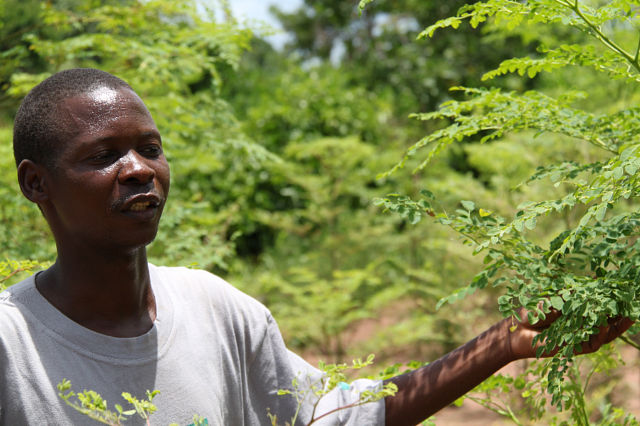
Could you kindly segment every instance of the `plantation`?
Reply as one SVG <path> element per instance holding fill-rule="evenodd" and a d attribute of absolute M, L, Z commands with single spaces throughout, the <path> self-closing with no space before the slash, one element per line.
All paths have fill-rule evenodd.
<path fill-rule="evenodd" d="M 487 421 L 521 424 L 638 424 L 639 325 L 594 354 L 575 356 L 601 327 L 620 318 L 640 319 L 639 195 L 640 191 L 640 2 L 634 0 L 428 1 L 306 1 L 294 12 L 272 9 L 290 38 L 281 50 L 266 43 L 262 26 L 237 21 L 227 1 L 114 0 L 2 1 L 0 13 L 0 288 L 6 288 L 55 261 L 55 244 L 39 211 L 19 193 L 11 145 L 13 119 L 20 101 L 34 85 L 59 70 L 76 67 L 95 67 L 125 78 L 145 101 L 162 135 L 173 182 L 158 236 L 148 249 L 152 264 L 198 267 L 217 274 L 266 305 L 278 323 L 288 347 L 312 362 L 324 361 L 333 388 L 362 375 L 387 377 L 428 363 L 473 337 L 503 316 L 516 318 L 521 307 L 527 307 L 531 324 L 561 311 L 562 315 L 544 332 L 538 354 L 559 348 L 553 357 L 519 363 L 492 377 L 456 404 L 425 423 L 451 424 L 458 410 L 484 410 Z M 80 394 L 78 409 L 113 425 L 139 413 L 153 424 L 153 393 L 127 398 L 134 409 L 107 413 L 98 395 L 72 392 L 70 382 L 57 386 L 67 404 Z M 364 397 L 363 403 L 394 392 L 390 389 Z M 353 361 L 354 372 L 339 364 Z"/>

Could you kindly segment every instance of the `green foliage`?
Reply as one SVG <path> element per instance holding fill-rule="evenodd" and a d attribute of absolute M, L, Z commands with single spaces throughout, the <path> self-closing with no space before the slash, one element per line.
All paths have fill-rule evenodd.
<path fill-rule="evenodd" d="M 0 193 L 0 244 L 0 253 L 4 259 L 50 259 L 54 249 L 48 228 L 40 213 L 21 193 L 17 181 L 11 143 L 11 128 L 0 128 Z"/>
<path fill-rule="evenodd" d="M 155 412 L 156 408 L 152 401 L 159 391 L 147 391 L 146 400 L 140 400 L 126 392 L 122 392 L 122 396 L 133 408 L 125 411 L 120 404 L 115 404 L 115 411 L 108 410 L 107 402 L 96 391 L 88 390 L 78 393 L 74 392 L 71 388 L 72 384 L 69 380 L 64 379 L 57 386 L 58 394 L 65 402 L 69 406 L 92 419 L 104 424 L 113 425 L 120 425 L 132 416 L 136 414 L 145 420 L 149 426 L 149 416 Z"/>
<path fill-rule="evenodd" d="M 538 140 L 551 133 L 565 137 L 565 143 L 584 142 L 598 148 L 601 152 L 589 161 L 564 160 L 542 166 L 529 178 L 529 183 L 547 179 L 564 190 L 562 197 L 522 203 L 511 219 L 481 208 L 470 201 L 462 201 L 453 214 L 441 209 L 435 214 L 436 220 L 458 232 L 477 254 L 483 253 L 485 267 L 465 288 L 442 301 L 453 301 L 478 289 L 502 286 L 505 293 L 497 300 L 504 315 L 516 315 L 516 308 L 523 306 L 530 309 L 530 321 L 543 320 L 552 308 L 564 314 L 539 338 L 545 342 L 537 354 L 559 347 L 558 353 L 549 363 L 547 388 L 552 394 L 553 405 L 566 408 L 580 399 L 567 388 L 565 379 L 573 367 L 573 356 L 589 338 L 612 318 L 627 317 L 636 320 L 640 318 L 640 300 L 637 290 L 639 258 L 637 252 L 638 215 L 630 202 L 638 195 L 637 170 L 640 163 L 637 146 L 639 130 L 637 108 L 624 107 L 592 113 L 576 106 L 586 95 L 570 91 L 552 97 L 539 91 L 507 92 L 500 89 L 453 88 L 465 93 L 467 100 L 446 102 L 435 112 L 414 115 L 421 120 L 440 120 L 448 123 L 409 148 L 403 160 L 386 174 L 396 172 L 407 161 L 430 147 L 415 170 L 422 170 L 451 143 L 472 140 L 487 143 L 515 132 L 534 133 Z M 548 0 L 520 2 L 494 0 L 461 7 L 457 15 L 437 22 L 423 31 L 420 37 L 432 37 L 439 28 L 456 28 L 466 19 L 474 27 L 490 18 L 503 31 L 528 24 L 531 28 L 567 26 L 590 36 L 584 43 L 540 49 L 541 59 L 520 58 L 505 61 L 496 69 L 484 75 L 485 79 L 512 72 L 530 76 L 569 66 L 589 67 L 601 73 L 604 80 L 622 78 L 630 85 L 638 81 L 640 67 L 637 53 L 628 53 L 615 38 L 614 28 L 637 24 L 637 5 L 633 2 L 613 1 L 599 7 L 591 7 L 579 1 Z M 386 208 L 417 220 L 437 205 L 431 193 L 423 193 L 427 197 L 417 201 L 405 196 L 394 196 L 379 200 Z M 557 219 L 569 212 L 576 213 L 576 220 L 542 244 L 532 232 L 546 216 Z"/>
<path fill-rule="evenodd" d="M 522 94 L 515 92 L 504 92 L 498 88 L 493 90 L 453 87 L 453 91 L 461 91 L 472 99 L 464 101 L 450 101 L 443 103 L 437 111 L 412 115 L 417 119 L 424 120 L 451 119 L 453 123 L 426 136 L 408 149 L 403 160 L 386 174 L 390 174 L 403 167 L 406 161 L 428 145 L 432 147 L 429 153 L 414 171 L 420 170 L 427 166 L 432 159 L 450 144 L 467 138 L 478 137 L 481 143 L 496 139 L 510 132 L 526 130 L 532 130 L 539 133 L 550 132 L 584 140 L 607 151 L 616 153 L 622 141 L 632 143 L 628 140 L 636 136 L 638 131 L 635 107 L 610 114 L 596 115 L 570 106 L 583 94 L 570 91 L 560 98 L 552 98 L 537 91 L 529 91 Z M 618 126 L 624 122 L 625 126 Z"/>
<path fill-rule="evenodd" d="M 411 111 L 434 108 L 437 104 L 449 98 L 446 89 L 453 84 L 473 85 L 480 81 L 474 71 L 481 64 L 493 65 L 496 61 L 532 50 L 515 39 L 506 40 L 498 47 L 486 50 L 473 30 L 450 33 L 432 43 L 410 43 L 415 31 L 432 21 L 450 15 L 467 2 L 460 0 L 442 2 L 409 0 L 363 1 L 358 8 L 355 3 L 333 0 L 307 0 L 298 10 L 288 13 L 275 10 L 284 28 L 295 36 L 288 46 L 295 53 L 307 58 L 331 60 L 354 85 L 363 86 L 393 103 L 395 119 L 401 122 L 405 131 L 417 132 L 415 124 L 406 121 L 406 115 Z"/>
<path fill-rule="evenodd" d="M 275 75 L 268 83 L 274 88 L 266 94 L 264 90 L 253 93 L 250 100 L 243 102 L 247 109 L 241 112 L 246 119 L 245 126 L 247 134 L 257 135 L 256 140 L 273 152 L 281 153 L 288 143 L 323 137 L 342 137 L 357 136 L 364 141 L 378 144 L 388 136 L 385 126 L 389 120 L 391 112 L 388 104 L 364 88 L 350 86 L 345 74 L 328 66 L 322 66 L 311 70 L 295 69 L 288 73 Z M 239 84 L 248 84 L 243 77 Z M 256 77 L 264 80 L 264 76 L 259 73 Z"/>
<path fill-rule="evenodd" d="M 15 283 L 17 279 L 22 277 L 24 273 L 29 272 L 48 266 L 46 263 L 30 260 L 17 261 L 8 259 L 4 261 L 0 261 L 0 290 L 6 289 L 10 284 Z"/>
<path fill-rule="evenodd" d="M 373 0 L 361 0 L 358 5 L 359 10 L 362 12 L 369 3 L 373 2 Z"/>
<path fill-rule="evenodd" d="M 596 374 L 611 375 L 622 361 L 611 345 L 595 353 L 579 358 L 566 372 L 566 380 L 562 384 L 564 393 L 568 396 L 567 411 L 554 413 L 550 417 L 546 390 L 548 383 L 546 376 L 550 368 L 551 360 L 538 360 L 533 362 L 521 373 L 514 376 L 499 374 L 494 375 L 456 403 L 461 404 L 466 398 L 479 404 L 519 425 L 531 422 L 559 425 L 577 424 L 582 425 L 639 425 L 638 421 L 633 415 L 625 413 L 621 408 L 613 406 L 606 398 L 616 384 L 615 380 L 594 381 Z"/>
<path fill-rule="evenodd" d="M 59 397 L 63 399 L 65 403 L 80 413 L 88 417 L 101 423 L 113 426 L 121 425 L 129 420 L 136 415 L 145 420 L 145 423 L 149 426 L 151 425 L 150 416 L 158 409 L 153 403 L 154 397 L 160 393 L 158 390 L 150 391 L 146 390 L 146 399 L 139 399 L 126 392 L 121 393 L 123 399 L 130 404 L 132 408 L 126 410 L 119 404 L 114 405 L 115 411 L 109 409 L 107 401 L 102 398 L 100 394 L 92 390 L 84 390 L 83 392 L 77 393 L 71 389 L 72 385 L 69 380 L 63 379 L 57 386 Z M 206 418 L 198 415 L 193 415 L 193 422 L 188 426 L 204 426 L 209 424 Z M 178 426 L 178 423 L 173 423 L 168 426 Z"/>

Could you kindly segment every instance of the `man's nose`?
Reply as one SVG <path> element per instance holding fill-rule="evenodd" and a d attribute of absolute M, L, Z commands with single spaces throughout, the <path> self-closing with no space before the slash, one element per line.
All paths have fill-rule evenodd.
<path fill-rule="evenodd" d="M 133 183 L 133 184 L 140 183 L 144 184 L 150 182 L 155 177 L 155 170 L 147 163 L 147 159 L 134 150 L 130 150 L 127 154 L 120 159 L 121 165 L 118 176 L 120 183 L 126 184 Z"/>

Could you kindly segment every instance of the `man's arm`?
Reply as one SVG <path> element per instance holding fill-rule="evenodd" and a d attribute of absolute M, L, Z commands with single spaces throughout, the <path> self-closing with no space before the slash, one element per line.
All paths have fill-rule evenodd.
<path fill-rule="evenodd" d="M 451 403 L 472 389 L 505 365 L 516 360 L 535 356 L 535 349 L 532 345 L 532 338 L 556 318 L 550 318 L 546 321 L 532 326 L 526 322 L 519 323 L 515 331 L 509 331 L 512 324 L 510 319 L 502 320 L 472 340 L 434 362 L 415 371 L 389 379 L 399 387 L 396 396 L 385 398 L 386 424 L 395 426 L 408 425 L 415 425 Z M 613 320 L 586 344 L 583 347 L 583 353 L 593 352 L 604 344 L 613 340 L 629 328 L 632 323 L 629 319 L 624 318 Z"/>

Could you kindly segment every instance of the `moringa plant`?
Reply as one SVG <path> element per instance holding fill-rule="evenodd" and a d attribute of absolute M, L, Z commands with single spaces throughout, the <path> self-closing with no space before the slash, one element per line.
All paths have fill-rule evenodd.
<path fill-rule="evenodd" d="M 474 28 L 487 21 L 490 36 L 519 36 L 539 43 L 537 56 L 507 59 L 481 77 L 487 83 L 501 76 L 544 77 L 551 72 L 577 85 L 581 75 L 595 75 L 584 91 L 558 89 L 548 85 L 550 94 L 539 91 L 511 91 L 490 87 L 477 88 L 453 87 L 455 99 L 445 102 L 436 111 L 412 115 L 419 120 L 436 121 L 441 126 L 408 148 L 400 162 L 384 176 L 396 172 L 410 162 L 418 161 L 414 173 L 423 170 L 452 144 L 476 142 L 490 144 L 500 139 L 515 140 L 558 141 L 566 146 L 584 144 L 589 155 L 568 158 L 548 157 L 522 186 L 549 185 L 556 189 L 540 199 L 529 200 L 517 206 L 515 214 L 502 215 L 477 201 L 461 201 L 455 212 L 449 212 L 438 201 L 437 195 L 425 188 L 418 200 L 397 193 L 376 201 L 386 209 L 399 214 L 415 223 L 427 215 L 458 232 L 476 255 L 484 256 L 484 267 L 467 286 L 440 301 L 439 306 L 491 286 L 503 289 L 497 303 L 503 315 L 517 317 L 518 307 L 528 308 L 531 322 L 545 319 L 552 309 L 563 313 L 540 337 L 538 354 L 558 348 L 557 354 L 549 361 L 545 383 L 555 406 L 566 409 L 575 400 L 567 390 L 567 378 L 572 369 L 574 356 L 599 328 L 622 317 L 640 319 L 640 243 L 637 236 L 640 229 L 640 216 L 635 199 L 640 192 L 640 109 L 628 101 L 640 81 L 640 2 L 636 0 L 590 1 L 568 0 L 536 0 L 528 1 L 490 0 L 466 5 L 454 16 L 438 21 L 419 34 L 420 39 L 437 37 L 438 31 L 467 23 Z M 617 87 L 624 96 L 611 97 L 588 109 L 588 96 L 602 87 Z M 535 231 L 541 222 L 555 232 L 549 237 Z M 371 1 L 361 1 L 361 8 Z"/>

